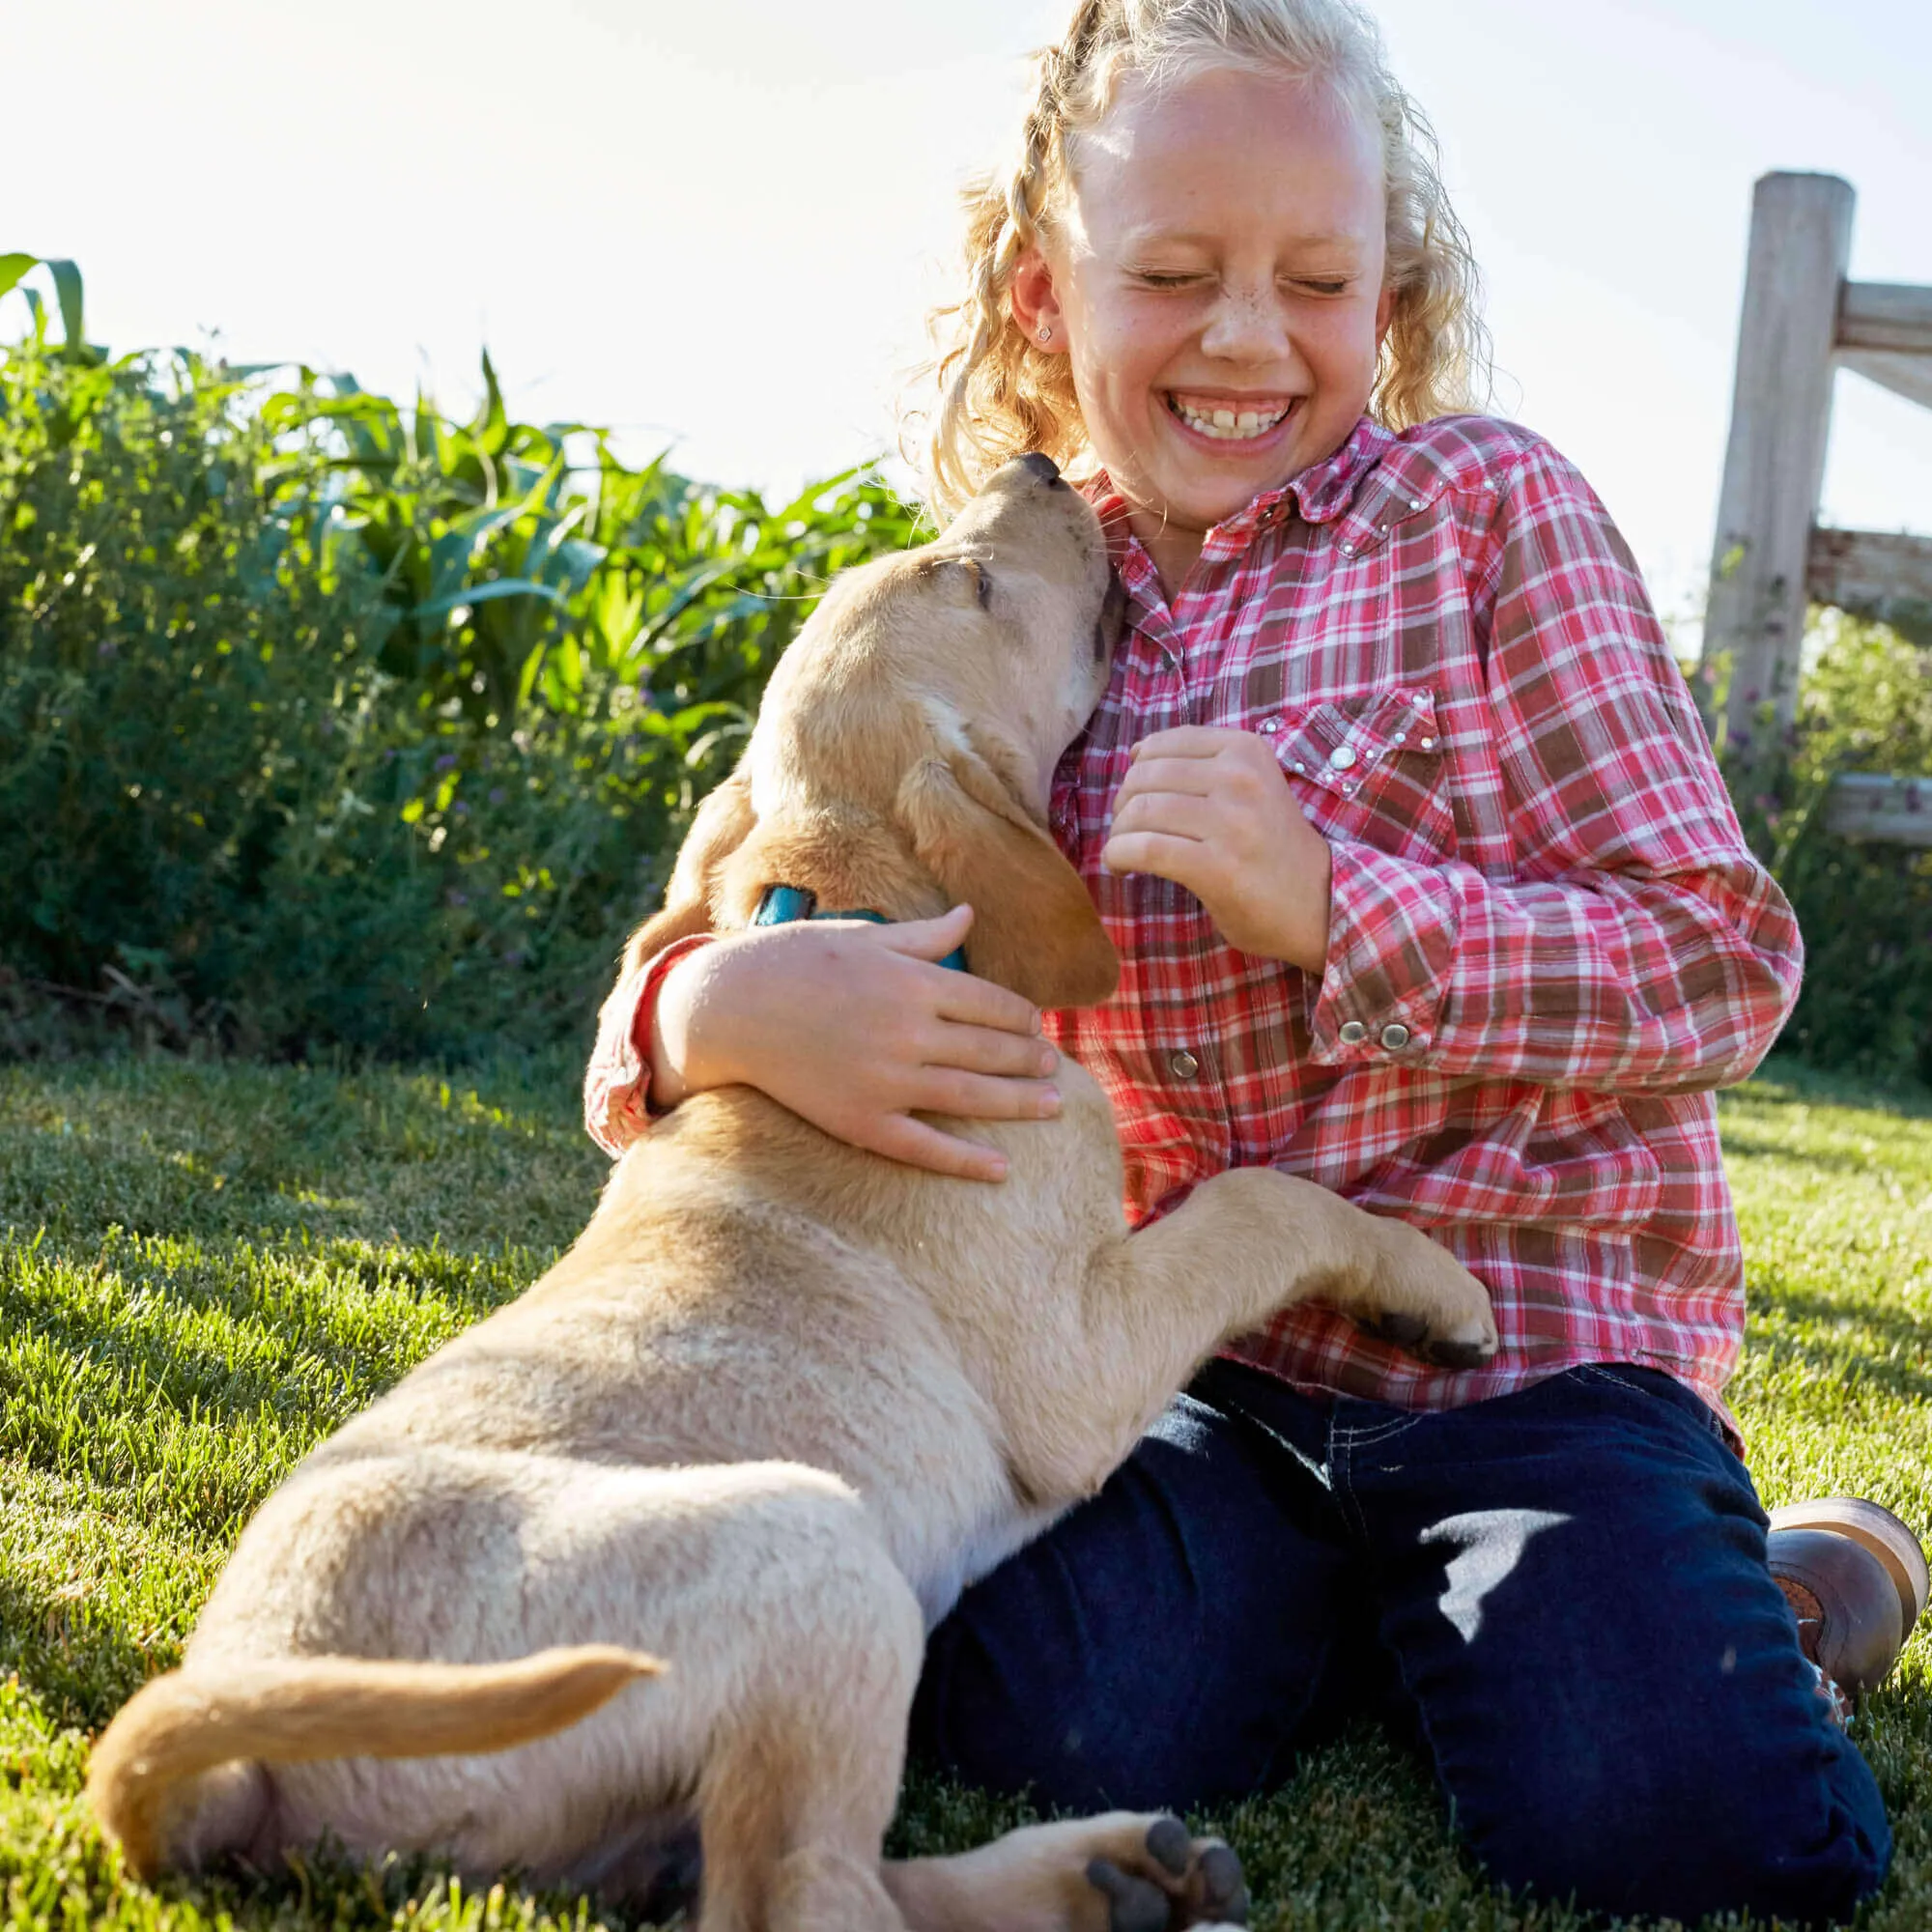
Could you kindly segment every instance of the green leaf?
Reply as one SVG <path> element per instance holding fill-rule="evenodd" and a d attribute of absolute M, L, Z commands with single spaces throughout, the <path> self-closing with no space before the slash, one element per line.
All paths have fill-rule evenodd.
<path fill-rule="evenodd" d="M 526 579 L 500 579 L 458 589 L 413 607 L 408 615 L 419 620 L 444 614 L 460 606 L 480 604 L 510 597 L 528 595 L 540 597 L 560 608 L 567 608 L 566 599 L 551 586 Z"/>
<path fill-rule="evenodd" d="M 471 433 L 493 459 L 502 450 L 511 431 L 498 380 L 487 348 L 481 357 L 486 392 L 483 407 L 471 428 Z"/>
<path fill-rule="evenodd" d="M 566 596 L 574 596 L 583 588 L 609 553 L 605 546 L 570 537 L 556 546 L 552 565 L 546 571 L 546 578 L 560 572 Z"/>
<path fill-rule="evenodd" d="M 83 294 L 81 273 L 74 262 L 65 259 L 49 259 L 45 264 L 54 281 L 69 351 L 77 354 L 86 349 L 83 322 Z"/>
<path fill-rule="evenodd" d="M 548 647 L 547 642 L 540 640 L 529 652 L 524 664 L 519 682 L 517 702 L 519 709 L 528 702 L 545 664 Z"/>
<path fill-rule="evenodd" d="M 40 258 L 25 253 L 9 253 L 0 256 L 0 295 L 7 293 L 34 267 L 38 265 Z"/>
<path fill-rule="evenodd" d="M 431 546 L 431 600 L 447 600 L 446 606 L 473 600 L 454 593 L 471 566 L 479 548 L 496 532 L 524 514 L 525 502 L 515 500 L 471 512 L 456 520 Z"/>

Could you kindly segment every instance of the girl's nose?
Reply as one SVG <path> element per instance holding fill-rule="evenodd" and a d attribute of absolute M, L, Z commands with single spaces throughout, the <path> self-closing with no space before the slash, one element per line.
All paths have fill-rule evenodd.
<path fill-rule="evenodd" d="M 1232 360 L 1254 362 L 1276 359 L 1292 352 L 1292 338 L 1273 287 L 1264 290 L 1224 289 L 1216 301 L 1202 339 L 1202 345 L 1209 354 Z"/>

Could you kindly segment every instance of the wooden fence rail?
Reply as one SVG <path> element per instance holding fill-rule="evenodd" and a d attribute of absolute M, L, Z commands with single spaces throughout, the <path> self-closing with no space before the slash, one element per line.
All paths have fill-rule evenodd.
<path fill-rule="evenodd" d="M 1814 601 L 1898 625 L 1913 636 L 1932 637 L 1932 538 L 1818 527 L 1816 518 L 1828 442 L 1834 372 L 1843 366 L 1916 403 L 1932 408 L 1932 287 L 1849 282 L 1846 276 L 1856 195 L 1849 183 L 1833 176 L 1776 172 L 1756 183 L 1730 430 L 1705 627 L 1704 654 L 1731 658 L 1729 696 L 1722 719 L 1711 721 L 1734 754 L 1776 750 L 1751 743 L 1766 705 L 1780 735 L 1797 712 L 1800 654 L 1807 605 Z M 1932 846 L 1932 781 L 1869 776 L 1839 780 L 1827 805 L 1827 823 L 1842 835 Z"/>

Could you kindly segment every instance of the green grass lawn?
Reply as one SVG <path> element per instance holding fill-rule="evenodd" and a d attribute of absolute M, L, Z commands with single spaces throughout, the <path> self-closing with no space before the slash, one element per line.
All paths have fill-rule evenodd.
<path fill-rule="evenodd" d="M 171 1663 L 242 1522 L 312 1443 L 469 1321 L 526 1286 L 584 1221 L 606 1166 L 576 1125 L 573 1065 L 548 1061 L 461 1079 L 128 1061 L 0 1069 L 0 1888 L 6 1927 L 458 1927 L 616 1924 L 580 1900 L 465 1890 L 432 1870 L 354 1871 L 321 1861 L 288 1878 L 140 1888 L 122 1883 L 77 1802 L 88 1738 L 148 1673 Z M 1752 1326 L 1735 1398 L 1766 1503 L 1834 1490 L 1870 1494 L 1922 1526 L 1932 1521 L 1932 1101 L 1889 1098 L 1781 1069 L 1724 1098 L 1725 1141 L 1750 1259 Z M 1214 1819 L 1247 1860 L 1259 1928 L 1571 1928 L 1591 1920 L 1494 1894 L 1450 1842 L 1427 1776 L 1398 1749 L 1367 1728 L 1311 1760 L 1287 1793 Z M 1892 1810 L 1899 1850 L 1891 1883 L 1860 1922 L 1897 1932 L 1932 1927 L 1932 1702 L 1923 1634 L 1858 1723 Z M 909 1798 L 896 1832 L 905 1849 L 957 1849 L 1019 1815 L 958 1793 L 922 1789 Z"/>

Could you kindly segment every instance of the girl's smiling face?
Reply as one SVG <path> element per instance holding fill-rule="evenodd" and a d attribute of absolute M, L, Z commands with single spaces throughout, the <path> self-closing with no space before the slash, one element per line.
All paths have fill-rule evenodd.
<path fill-rule="evenodd" d="M 1172 592 L 1193 562 L 1207 530 L 1342 445 L 1368 403 L 1394 298 L 1383 288 L 1386 214 L 1378 135 L 1326 90 L 1278 75 L 1216 68 L 1159 91 L 1129 77 L 1101 126 L 1073 140 L 1074 193 L 1013 273 L 1013 317 L 1037 343 L 1042 325 L 1051 329 L 1050 350 L 1067 352 L 1086 433 Z"/>

